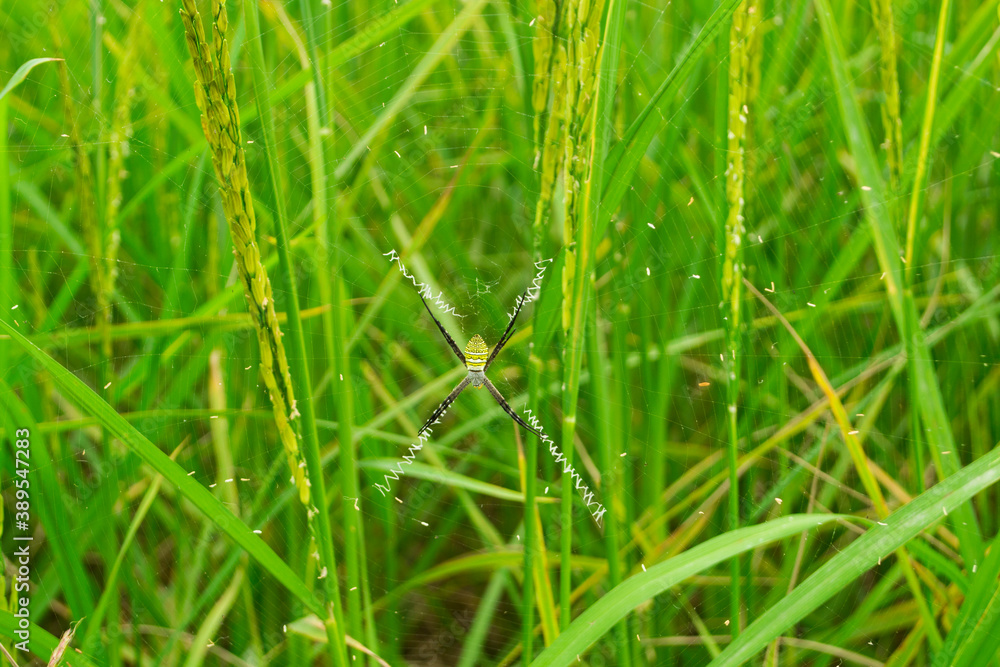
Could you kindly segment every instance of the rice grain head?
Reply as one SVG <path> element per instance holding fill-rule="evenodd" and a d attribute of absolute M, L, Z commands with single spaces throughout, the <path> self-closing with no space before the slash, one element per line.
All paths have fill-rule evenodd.
<path fill-rule="evenodd" d="M 181 12 L 188 48 L 193 60 L 197 79 L 194 87 L 203 129 L 210 148 L 224 211 L 233 241 L 235 259 L 260 347 L 260 370 L 269 394 L 280 438 L 302 503 L 308 506 L 310 493 L 303 456 L 298 444 L 300 436 L 294 424 L 298 414 L 281 332 L 275 309 L 272 289 L 255 236 L 256 228 L 252 197 L 249 188 L 238 109 L 226 35 L 228 19 L 224 3 L 217 0 L 212 1 L 213 21 L 212 45 L 207 42 L 201 19 L 194 0 L 182 0 Z"/>

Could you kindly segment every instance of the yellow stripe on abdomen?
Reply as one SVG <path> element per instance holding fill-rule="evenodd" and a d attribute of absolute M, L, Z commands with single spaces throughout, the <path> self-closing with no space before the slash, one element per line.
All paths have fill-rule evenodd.
<path fill-rule="evenodd" d="M 482 338 L 476 333 L 470 340 L 466 347 L 464 352 L 468 369 L 478 371 L 484 368 L 487 360 L 489 350 Z"/>

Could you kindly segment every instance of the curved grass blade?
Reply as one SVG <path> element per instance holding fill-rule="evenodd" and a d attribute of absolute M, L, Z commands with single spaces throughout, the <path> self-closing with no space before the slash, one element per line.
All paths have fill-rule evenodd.
<path fill-rule="evenodd" d="M 770 642 L 874 566 L 879 559 L 893 552 L 983 489 L 1000 479 L 1000 447 L 996 447 L 981 458 L 945 479 L 886 518 L 885 525 L 875 526 L 818 569 L 815 573 L 752 624 L 711 663 L 710 667 L 738 666 L 752 658 Z"/>
<path fill-rule="evenodd" d="M 36 58 L 23 63 L 15 72 L 4 88 L 0 92 L 0 101 L 12 90 L 23 81 L 34 67 L 46 62 L 62 61 L 62 58 Z"/>
<path fill-rule="evenodd" d="M 0 128 L 4 128 L 0 136 L 0 311 L 7 312 L 14 303 L 17 284 L 13 268 L 14 247 L 13 242 L 14 236 L 13 213 L 11 205 L 11 175 L 8 145 L 8 101 L 4 99 L 7 94 L 23 81 L 31 70 L 36 66 L 46 62 L 63 60 L 59 58 L 38 58 L 27 61 L 19 67 L 0 93 Z M 0 368 L 6 368 L 8 361 L 8 346 L 0 342 Z"/>
<path fill-rule="evenodd" d="M 252 557 L 263 569 L 274 577 L 309 609 L 325 618 L 327 614 L 324 607 L 308 587 L 274 551 L 244 523 L 234 515 L 214 496 L 128 422 L 82 381 L 23 336 L 20 332 L 5 321 L 0 320 L 0 328 L 43 368 L 50 373 L 55 384 L 84 412 L 95 417 L 110 435 L 119 439 L 172 485 L 188 500 Z"/>
<path fill-rule="evenodd" d="M 912 295 L 903 284 L 902 254 L 890 214 L 886 187 L 851 75 L 837 23 L 827 0 L 816 0 L 817 15 L 819 19 L 847 143 L 855 162 L 861 197 L 871 229 L 877 258 L 884 275 L 884 282 L 891 311 L 898 330 L 907 343 L 911 377 L 920 386 L 916 394 L 932 457 L 940 477 L 947 477 L 955 473 L 958 463 L 957 457 L 945 455 L 955 449 L 954 437 L 924 332 L 914 325 L 918 321 Z M 967 563 L 975 562 L 982 553 L 982 539 L 978 521 L 970 505 L 959 509 L 952 518 L 953 528 L 961 537 L 960 550 Z"/>
<path fill-rule="evenodd" d="M 285 307 L 290 335 L 290 365 L 292 369 L 292 382 L 301 412 L 299 435 L 313 500 L 318 508 L 326 507 L 327 490 L 324 478 L 308 362 L 308 355 L 300 311 L 295 269 L 290 250 L 285 207 L 286 194 L 282 189 L 277 153 L 276 131 L 268 94 L 270 88 L 264 59 L 257 3 L 245 0 L 243 4 L 254 90 L 263 133 L 267 165 L 266 174 L 274 195 L 274 229 L 281 273 L 288 296 Z M 321 577 L 329 612 L 322 616 L 328 633 L 330 657 L 335 665 L 347 665 L 348 661 L 344 640 L 345 628 L 338 576 Z M 330 516 L 320 512 L 315 516 L 309 511 L 310 523 L 323 567 L 333 574 L 338 570 Z M 348 560 L 348 583 L 356 576 L 355 563 Z M 351 467 L 344 474 L 356 477 L 352 461 L 347 461 Z M 355 633 L 360 635 L 360 621 L 351 624 Z M 341 465 L 345 466 L 345 450 L 341 449 Z M 352 540 L 348 545 L 348 551 L 356 544 Z"/>
<path fill-rule="evenodd" d="M 709 540 L 675 557 L 671 558 L 627 579 L 609 592 L 583 613 L 540 655 L 531 663 L 533 667 L 546 667 L 568 665 L 576 661 L 579 655 L 640 603 L 661 593 L 691 576 L 736 555 L 759 547 L 763 545 L 822 525 L 842 517 L 838 515 L 793 515 L 773 521 L 728 532 Z"/>
<path fill-rule="evenodd" d="M 958 616 L 954 622 L 943 647 L 934 657 L 934 664 L 955 667 L 984 667 L 1000 648 L 1000 591 L 995 584 L 1000 573 L 1000 538 L 996 538 L 984 562 L 980 564 L 971 580 L 971 584 Z"/>

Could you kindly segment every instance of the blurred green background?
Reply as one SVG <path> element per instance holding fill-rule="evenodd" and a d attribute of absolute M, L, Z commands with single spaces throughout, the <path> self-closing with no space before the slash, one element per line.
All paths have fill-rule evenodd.
<path fill-rule="evenodd" d="M 0 402 L 6 586 L 16 575 L 14 535 L 31 534 L 32 654 L 15 653 L 19 665 L 47 662 L 63 632 L 75 629 L 62 665 L 513 665 L 722 665 L 1000 665 L 998 509 L 1000 464 L 1000 231 L 1000 31 L 997 0 L 754 0 L 750 2 L 275 0 L 229 2 L 222 27 L 217 0 L 49 0 L 0 4 L 0 121 Z M 463 392 L 421 449 L 415 433 L 464 373 L 422 306 L 421 290 L 453 308 L 430 307 L 462 348 L 475 332 L 495 346 L 522 292 L 534 285 L 513 337 L 489 375 L 517 412 L 529 409 L 603 509 L 599 523 L 549 446 L 515 425 L 485 392 Z M 16 525 L 16 429 L 30 429 L 30 529 Z M 181 6 L 199 8 L 207 61 L 222 73 L 212 89 L 192 63 Z M 295 399 L 283 408 L 262 373 L 283 343 Z M 270 280 L 271 298 L 248 297 L 247 259 L 258 256 Z M 13 650 L 16 604 L 8 587 L 0 608 L 0 638 Z M 234 245 L 233 201 L 254 212 L 257 228 Z M 249 191 L 220 180 L 219 165 L 243 162 Z M 290 480 L 289 462 L 310 480 L 307 506 Z M 213 99 L 231 112 L 199 118 Z"/>

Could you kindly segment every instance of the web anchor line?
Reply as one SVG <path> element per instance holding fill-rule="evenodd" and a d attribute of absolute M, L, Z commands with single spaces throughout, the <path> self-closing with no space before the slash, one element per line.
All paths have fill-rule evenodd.
<path fill-rule="evenodd" d="M 509 320 L 513 320 L 522 304 L 537 301 L 540 295 L 541 285 L 548 264 L 553 262 L 554 258 L 547 258 L 534 263 L 537 273 L 530 286 L 525 293 L 519 296 L 516 300 L 514 310 L 509 315 Z"/>
<path fill-rule="evenodd" d="M 569 473 L 575 484 L 576 489 L 580 491 L 584 502 L 598 526 L 601 527 L 603 516 L 606 512 L 606 508 L 594 499 L 594 494 L 585 483 L 577 470 L 565 460 L 565 456 L 551 438 L 547 435 L 530 408 L 525 408 L 524 413 L 529 424 L 541 434 L 542 442 L 547 445 L 556 463 L 563 463 L 563 474 Z M 591 505 L 596 505 L 596 509 L 591 509 Z"/>
<path fill-rule="evenodd" d="M 422 282 L 418 282 L 412 274 L 408 273 L 397 252 L 394 248 L 382 256 L 389 256 L 389 261 L 397 263 L 400 272 L 403 273 L 404 277 L 408 278 L 417 289 L 419 294 L 427 300 L 433 302 L 442 312 L 447 313 L 459 318 L 465 317 L 457 313 L 454 307 L 448 304 L 442 299 L 443 295 L 443 291 L 439 292 L 435 297 L 429 284 Z"/>
<path fill-rule="evenodd" d="M 431 431 L 428 429 L 417 437 L 419 444 L 415 443 L 410 445 L 407 454 L 402 455 L 403 460 L 397 462 L 394 468 L 390 468 L 389 472 L 384 477 L 385 486 L 375 482 L 374 487 L 380 491 L 384 498 L 390 491 L 390 485 L 391 481 L 397 481 L 404 473 L 402 466 L 403 464 L 412 465 L 416 457 L 418 452 L 422 449 L 428 438 Z"/>

